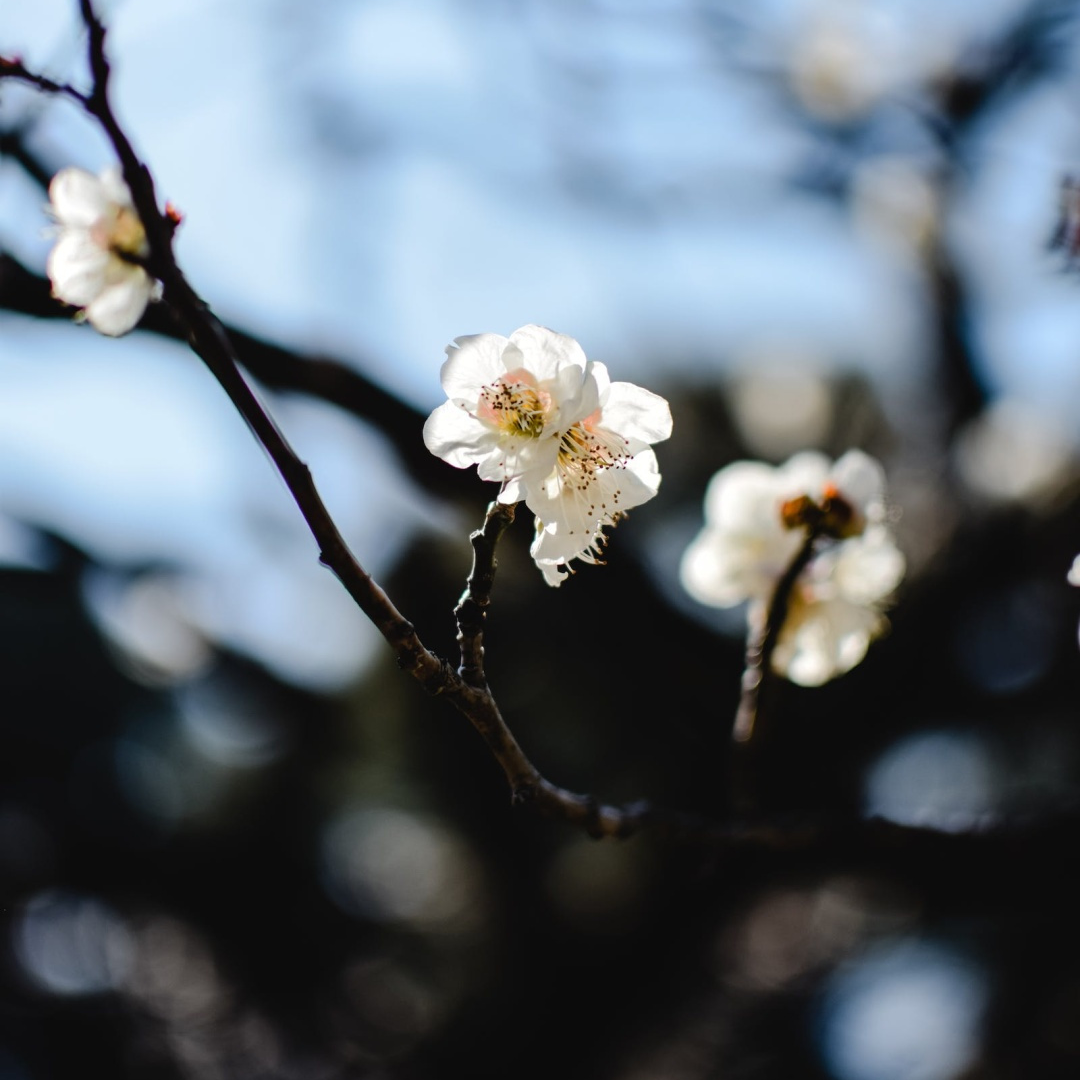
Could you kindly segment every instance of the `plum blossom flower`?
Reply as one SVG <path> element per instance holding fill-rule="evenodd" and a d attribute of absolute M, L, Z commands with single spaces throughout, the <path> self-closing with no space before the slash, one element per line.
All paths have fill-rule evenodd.
<path fill-rule="evenodd" d="M 117 337 L 131 330 L 140 319 L 149 300 L 157 295 L 157 285 L 138 261 L 150 254 L 145 231 L 132 202 L 130 192 L 116 168 L 107 169 L 98 176 L 78 168 L 66 168 L 57 173 L 49 187 L 50 211 L 57 223 L 58 238 L 47 260 L 47 270 L 54 296 L 66 303 L 84 309 L 83 316 L 101 333 Z"/>
<path fill-rule="evenodd" d="M 554 469 L 527 488 L 526 503 L 536 516 L 537 532 L 530 552 L 549 584 L 557 586 L 571 570 L 568 564 L 576 558 L 588 563 L 599 562 L 604 540 L 603 528 L 614 525 L 631 509 L 649 500 L 658 492 L 661 476 L 651 444 L 670 437 L 672 423 L 667 400 L 631 383 L 611 382 L 605 365 L 594 361 L 589 367 L 598 392 L 598 408 L 571 425 L 561 436 Z"/>
<path fill-rule="evenodd" d="M 458 338 L 447 349 L 447 358 L 441 370 L 442 387 L 450 399 L 432 412 L 424 427 L 424 443 L 431 452 L 459 469 L 476 463 L 480 478 L 503 483 L 500 501 L 517 502 L 523 497 L 522 480 L 529 473 L 547 474 L 554 466 L 563 430 L 598 406 L 597 391 L 584 353 L 574 339 L 531 324 L 514 332 L 509 338 L 491 332 Z"/>
<path fill-rule="evenodd" d="M 725 608 L 748 600 L 748 618 L 752 627 L 762 626 L 777 583 L 803 547 L 810 527 L 820 538 L 791 590 L 787 615 L 772 655 L 772 669 L 800 685 L 817 686 L 846 672 L 862 660 L 870 644 L 888 625 L 882 612 L 903 576 L 905 563 L 884 520 L 884 475 L 880 465 L 866 454 L 855 449 L 833 464 L 816 452 L 800 453 L 778 468 L 757 462 L 736 462 L 719 471 L 710 481 L 705 504 L 706 525 L 684 553 L 681 568 L 682 585 L 700 602 Z"/>
<path fill-rule="evenodd" d="M 773 669 L 802 686 L 818 686 L 847 672 L 863 660 L 871 642 L 886 630 L 888 623 L 882 611 L 903 576 L 905 561 L 883 525 L 871 526 L 860 536 L 845 540 L 813 559 L 794 587 L 789 602 L 788 613 L 772 656 Z M 764 618 L 764 603 L 758 600 L 752 619 Z"/>
<path fill-rule="evenodd" d="M 501 482 L 500 502 L 523 501 L 536 516 L 536 536 L 530 552 L 550 585 L 561 584 L 573 559 L 597 563 L 604 542 L 603 529 L 616 523 L 629 510 L 657 493 L 661 477 L 651 445 L 670 436 L 671 413 L 664 399 L 630 383 L 611 382 L 605 365 L 587 359 L 575 339 L 529 324 L 507 338 L 491 333 L 456 339 L 442 368 L 442 385 L 450 400 L 434 410 L 424 428 L 425 445 L 435 454 L 460 469 L 475 463 L 481 478 Z"/>

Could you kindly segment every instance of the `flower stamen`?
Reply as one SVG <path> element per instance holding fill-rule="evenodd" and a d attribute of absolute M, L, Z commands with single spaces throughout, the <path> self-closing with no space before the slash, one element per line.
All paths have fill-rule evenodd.
<path fill-rule="evenodd" d="M 478 418 L 489 421 L 504 433 L 538 439 L 544 432 L 552 405 L 551 395 L 536 385 L 527 372 L 518 371 L 509 373 L 495 382 L 482 387 L 479 394 Z"/>

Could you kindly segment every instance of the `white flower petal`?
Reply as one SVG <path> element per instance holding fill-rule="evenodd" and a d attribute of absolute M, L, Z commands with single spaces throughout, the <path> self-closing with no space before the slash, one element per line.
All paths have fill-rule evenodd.
<path fill-rule="evenodd" d="M 425 445 L 430 452 L 458 468 L 464 468 L 474 464 L 477 459 L 487 454 L 497 442 L 498 434 L 482 425 L 465 409 L 449 400 L 435 409 L 424 424 L 423 437 Z"/>
<path fill-rule="evenodd" d="M 778 469 L 778 480 L 783 499 L 791 499 L 805 494 L 817 499 L 821 497 L 825 486 L 829 479 L 830 467 L 829 459 L 822 453 L 815 451 L 804 451 L 794 455 Z"/>
<path fill-rule="evenodd" d="M 589 563 L 603 562 L 600 557 L 605 540 L 601 532 L 572 537 L 553 524 L 546 526 L 536 518 L 536 535 L 530 549 L 530 553 L 549 585 L 558 586 L 573 569 L 568 564 L 576 558 Z"/>
<path fill-rule="evenodd" d="M 86 318 L 100 332 L 109 336 L 120 336 L 133 329 L 141 317 L 153 293 L 154 283 L 140 267 L 132 267 L 132 272 L 121 282 L 110 285 L 86 307 Z"/>
<path fill-rule="evenodd" d="M 521 478 L 528 474 L 548 474 L 553 467 L 558 450 L 558 441 L 553 438 L 543 440 L 509 437 L 503 437 L 498 439 L 492 450 L 485 456 L 477 461 L 479 478 L 487 481 L 500 482 Z"/>
<path fill-rule="evenodd" d="M 640 451 L 622 468 L 605 470 L 600 477 L 602 490 L 613 492 L 617 512 L 625 512 L 650 500 L 658 492 L 661 481 L 661 476 L 655 452 L 648 448 Z"/>
<path fill-rule="evenodd" d="M 1076 586 L 1080 586 L 1080 554 L 1074 560 L 1070 569 L 1067 575 L 1067 579 L 1070 584 Z"/>
<path fill-rule="evenodd" d="M 98 178 L 104 195 L 107 201 L 112 203 L 118 207 L 135 209 L 129 188 L 123 178 L 121 170 L 117 165 L 105 169 Z"/>
<path fill-rule="evenodd" d="M 539 564 L 542 573 L 547 584 L 553 587 L 559 587 L 566 578 L 570 576 L 570 572 L 568 568 L 559 564 Z"/>
<path fill-rule="evenodd" d="M 560 530 L 557 523 L 548 523 L 542 527 L 540 519 L 536 519 L 538 524 L 537 531 L 530 549 L 530 554 L 537 563 L 551 565 L 568 562 L 593 546 L 597 538 L 594 533 L 580 534 L 576 537 L 572 536 L 565 530 Z"/>
<path fill-rule="evenodd" d="M 611 383 L 603 405 L 603 424 L 628 439 L 650 444 L 665 440 L 671 436 L 672 420 L 668 403 L 664 398 L 638 386 L 625 382 Z"/>
<path fill-rule="evenodd" d="M 801 605 L 795 604 L 777 643 L 772 660 L 773 669 L 793 682 L 808 687 L 818 686 L 851 670 L 864 658 L 871 642 L 887 626 L 884 618 L 874 610 L 841 600 L 833 600 Z"/>
<path fill-rule="evenodd" d="M 497 501 L 504 504 L 511 504 L 519 502 L 524 499 L 524 490 L 519 479 L 516 478 L 505 481 L 497 497 Z"/>
<path fill-rule="evenodd" d="M 592 415 L 600 406 L 599 388 L 595 376 L 595 369 L 599 366 L 590 362 L 583 369 L 572 364 L 560 369 L 553 378 L 545 381 L 543 385 L 552 396 L 554 405 L 548 421 L 548 428 L 562 431 Z"/>
<path fill-rule="evenodd" d="M 884 527 L 878 527 L 842 543 L 837 548 L 832 577 L 839 594 L 852 603 L 870 606 L 883 602 L 900 584 L 906 568 L 904 556 L 894 544 L 890 535 Z"/>
<path fill-rule="evenodd" d="M 749 579 L 756 571 L 756 560 L 747 556 L 746 550 L 723 544 L 722 538 L 708 530 L 698 536 L 684 552 L 680 566 L 680 579 L 688 594 L 701 603 L 719 607 L 733 607 L 759 591 Z M 765 578 L 764 589 L 768 589 L 771 579 Z"/>
<path fill-rule="evenodd" d="M 64 302 L 76 306 L 84 306 L 92 301 L 105 286 L 108 267 L 112 256 L 91 240 L 88 233 L 80 229 L 71 229 L 62 233 L 47 259 L 47 274 L 52 284 L 53 295 Z"/>
<path fill-rule="evenodd" d="M 883 468 L 876 460 L 860 450 L 850 450 L 837 460 L 830 473 L 832 482 L 848 502 L 865 518 L 883 499 L 885 488 L 885 476 Z"/>
<path fill-rule="evenodd" d="M 564 367 L 573 366 L 584 369 L 587 363 L 586 357 L 578 342 L 573 338 L 538 325 L 531 324 L 519 328 L 510 335 L 510 341 L 521 350 L 524 360 L 524 365 L 542 381 L 556 377 Z"/>
<path fill-rule="evenodd" d="M 447 360 L 443 363 L 440 374 L 443 390 L 451 401 L 458 401 L 475 408 L 481 388 L 495 382 L 508 371 L 504 356 L 510 343 L 508 339 L 498 334 L 484 333 L 456 338 L 454 343 L 446 348 Z M 522 360 L 519 350 L 513 348 L 508 355 L 513 367 L 519 367 Z"/>
<path fill-rule="evenodd" d="M 543 580 L 556 590 L 573 572 L 567 564 L 574 557 L 581 553 L 575 552 L 562 559 L 548 559 L 536 556 L 540 547 L 535 540 L 530 551 L 536 561 L 537 567 L 543 575 Z"/>
<path fill-rule="evenodd" d="M 87 228 L 109 211 L 109 199 L 106 189 L 98 177 L 80 168 L 70 167 L 57 172 L 49 186 L 50 209 L 62 226 L 81 228 Z"/>
<path fill-rule="evenodd" d="M 725 467 L 713 476 L 707 487 L 705 501 L 706 521 L 721 531 L 746 532 L 763 535 L 784 533 L 779 511 L 782 500 L 777 470 L 761 462 L 739 461 Z"/>

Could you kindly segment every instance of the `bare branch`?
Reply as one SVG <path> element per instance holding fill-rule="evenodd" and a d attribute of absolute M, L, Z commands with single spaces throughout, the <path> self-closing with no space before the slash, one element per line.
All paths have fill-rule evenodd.
<path fill-rule="evenodd" d="M 69 84 L 58 82 L 40 74 L 29 71 L 20 58 L 9 58 L 0 56 L 0 80 L 9 79 L 31 85 L 41 92 L 52 95 L 67 97 L 84 107 L 88 107 L 88 98 Z"/>
<path fill-rule="evenodd" d="M 741 695 L 732 734 L 733 741 L 738 744 L 748 744 L 753 737 L 760 710 L 762 688 L 769 675 L 772 656 L 787 616 L 792 589 L 811 557 L 820 532 L 810 527 L 802 545 L 778 582 L 770 600 L 763 624 L 755 629 L 748 639 Z"/>
<path fill-rule="evenodd" d="M 771 660 L 788 613 L 791 594 L 797 580 L 812 556 L 820 534 L 818 525 L 806 525 L 806 534 L 802 544 L 776 585 L 761 625 L 751 629 L 747 644 L 740 698 L 732 731 L 732 740 L 728 771 L 730 800 L 733 812 L 738 815 L 755 815 L 759 810 L 759 796 L 761 775 L 762 739 L 754 740 L 755 732 L 759 731 L 764 714 L 763 701 L 768 684 L 772 677 Z"/>
<path fill-rule="evenodd" d="M 516 504 L 506 504 L 494 501 L 488 507 L 483 527 L 471 534 L 470 539 L 474 552 L 474 560 L 465 591 L 455 609 L 461 657 L 459 672 L 465 682 L 474 687 L 485 687 L 483 632 L 497 565 L 495 554 L 498 541 L 514 519 Z"/>

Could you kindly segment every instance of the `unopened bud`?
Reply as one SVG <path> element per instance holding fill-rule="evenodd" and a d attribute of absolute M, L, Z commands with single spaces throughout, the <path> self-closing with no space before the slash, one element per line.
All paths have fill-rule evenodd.
<path fill-rule="evenodd" d="M 816 528 L 821 518 L 821 510 L 810 496 L 804 494 L 784 502 L 781 507 L 780 514 L 783 524 L 787 529 Z"/>
<path fill-rule="evenodd" d="M 843 539 L 857 535 L 863 531 L 864 523 L 851 504 L 833 484 L 827 484 L 824 490 L 821 506 L 822 515 L 821 532 L 838 539 Z"/>
<path fill-rule="evenodd" d="M 801 529 L 814 530 L 817 534 L 839 539 L 845 539 L 863 532 L 864 523 L 851 504 L 832 483 L 825 485 L 820 503 L 805 494 L 786 501 L 781 505 L 780 514 L 783 525 L 788 529 Z"/>

